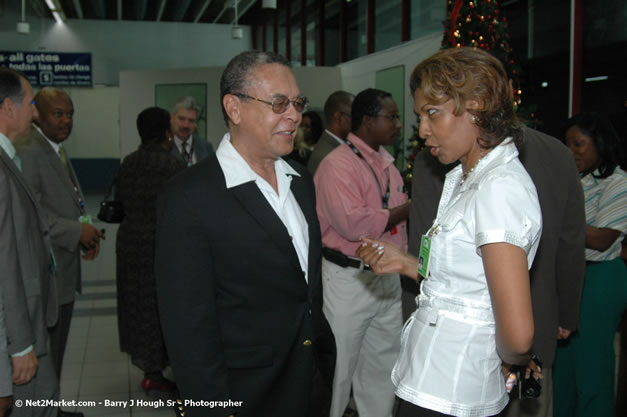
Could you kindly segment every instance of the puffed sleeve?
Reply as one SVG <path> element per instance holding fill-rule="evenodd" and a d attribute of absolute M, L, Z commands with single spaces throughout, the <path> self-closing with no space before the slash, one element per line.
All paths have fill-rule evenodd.
<path fill-rule="evenodd" d="M 527 254 L 529 259 L 533 259 L 541 233 L 541 212 L 536 190 L 530 178 L 521 172 L 509 173 L 498 172 L 488 177 L 479 184 L 475 204 L 475 215 L 476 219 L 475 242 L 479 254 L 479 248 L 485 244 L 505 242 L 522 248 Z"/>

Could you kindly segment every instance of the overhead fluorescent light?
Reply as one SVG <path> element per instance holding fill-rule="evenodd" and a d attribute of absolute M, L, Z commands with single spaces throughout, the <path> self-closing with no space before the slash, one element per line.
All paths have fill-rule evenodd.
<path fill-rule="evenodd" d="M 605 75 L 604 76 L 590 77 L 585 78 L 585 82 L 591 82 L 607 80 L 609 77 Z"/>
<path fill-rule="evenodd" d="M 66 21 L 66 17 L 62 7 L 58 4 L 58 0 L 45 0 L 45 2 L 52 14 L 55 19 L 58 23 L 63 23 Z"/>
<path fill-rule="evenodd" d="M 55 19 L 57 23 L 64 23 L 64 20 L 60 13 L 57 11 L 52 11 L 52 14 Z"/>

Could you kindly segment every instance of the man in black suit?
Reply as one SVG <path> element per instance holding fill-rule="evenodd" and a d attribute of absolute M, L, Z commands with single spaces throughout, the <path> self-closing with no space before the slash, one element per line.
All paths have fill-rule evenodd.
<path fill-rule="evenodd" d="M 161 192 L 157 206 L 156 275 L 161 322 L 176 381 L 184 401 L 186 417 L 229 416 L 248 417 L 307 416 L 315 367 L 328 377 L 333 373 L 334 353 L 323 354 L 324 345 L 332 345 L 332 336 L 322 311 L 320 226 L 316 215 L 314 187 L 310 174 L 297 164 L 289 164 L 281 158 L 292 151 L 294 137 L 307 102 L 301 95 L 289 62 L 282 57 L 271 53 L 249 51 L 236 56 L 226 67 L 221 80 L 223 114 L 229 130 L 222 140 L 216 154 L 180 173 Z"/>

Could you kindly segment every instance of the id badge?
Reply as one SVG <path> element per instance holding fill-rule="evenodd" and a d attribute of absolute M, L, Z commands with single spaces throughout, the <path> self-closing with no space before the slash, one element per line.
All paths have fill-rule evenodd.
<path fill-rule="evenodd" d="M 85 224 L 92 224 L 92 219 L 90 215 L 83 215 L 79 217 L 79 222 Z"/>
<path fill-rule="evenodd" d="M 426 235 L 422 235 L 420 245 L 418 260 L 418 274 L 425 278 L 428 278 L 429 268 L 430 264 L 431 248 L 432 238 Z"/>

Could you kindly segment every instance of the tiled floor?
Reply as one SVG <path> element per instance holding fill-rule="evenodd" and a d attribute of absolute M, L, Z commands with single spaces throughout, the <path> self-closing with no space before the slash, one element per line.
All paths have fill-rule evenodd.
<path fill-rule="evenodd" d="M 96 222 L 98 227 L 106 228 L 106 240 L 102 242 L 100 254 L 96 260 L 89 262 L 83 261 L 83 294 L 77 297 L 62 373 L 60 400 L 93 401 L 93 405 L 87 405 L 75 407 L 61 407 L 69 411 L 80 411 L 89 417 L 93 416 L 104 417 L 115 416 L 150 417 L 175 416 L 174 408 L 163 399 L 163 405 L 159 406 L 158 398 L 151 398 L 144 393 L 140 386 L 144 373 L 131 363 L 128 354 L 120 352 L 119 345 L 116 308 L 115 263 L 115 239 L 118 226 Z M 86 198 L 94 220 L 100 196 Z M 165 375 L 171 377 L 169 368 Z M 145 401 L 140 406 L 137 401 Z"/>

